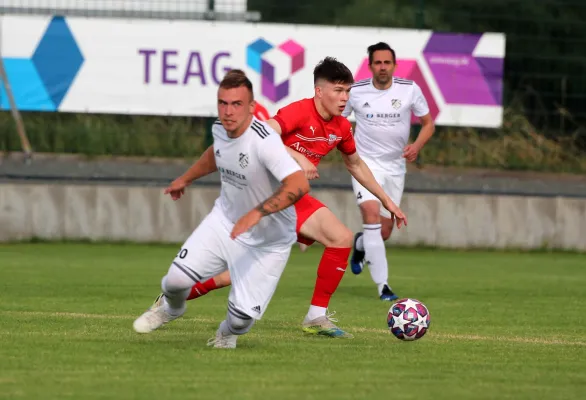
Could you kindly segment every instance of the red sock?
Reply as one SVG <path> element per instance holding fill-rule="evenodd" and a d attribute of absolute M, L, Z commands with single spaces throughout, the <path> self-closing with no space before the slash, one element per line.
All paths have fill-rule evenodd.
<path fill-rule="evenodd" d="M 189 295 L 186 300 L 194 299 L 202 296 L 206 294 L 210 291 L 217 289 L 217 286 L 213 278 L 211 278 L 206 281 L 202 283 L 203 282 L 198 282 L 192 287 Z"/>
<path fill-rule="evenodd" d="M 327 247 L 323 254 L 318 267 L 316 283 L 311 303 L 311 305 L 327 308 L 330 300 L 337 288 L 344 275 L 348 262 L 348 258 L 352 248 L 333 248 Z"/>

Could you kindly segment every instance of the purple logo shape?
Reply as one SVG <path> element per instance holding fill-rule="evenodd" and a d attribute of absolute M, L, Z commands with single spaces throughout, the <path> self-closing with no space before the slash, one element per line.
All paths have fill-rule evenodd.
<path fill-rule="evenodd" d="M 447 104 L 482 105 L 487 105 L 491 106 L 502 105 L 502 87 L 504 63 L 503 58 L 478 57 L 472 56 L 483 34 L 468 34 L 434 33 L 429 40 L 423 52 L 426 61 Z"/>
<path fill-rule="evenodd" d="M 261 93 L 273 103 L 277 103 L 289 94 L 289 83 L 291 76 L 303 68 L 305 64 L 305 49 L 295 41 L 290 39 L 279 45 L 275 46 L 262 38 L 259 39 L 247 46 L 247 66 L 260 74 L 261 82 Z"/>

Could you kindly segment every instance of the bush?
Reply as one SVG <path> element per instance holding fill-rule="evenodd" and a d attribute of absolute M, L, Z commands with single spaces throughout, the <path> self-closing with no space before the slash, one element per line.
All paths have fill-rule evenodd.
<path fill-rule="evenodd" d="M 42 113 L 24 113 L 23 118 L 28 137 L 35 152 L 84 154 L 89 156 L 106 155 L 181 157 L 191 157 L 202 153 L 205 144 L 205 120 L 185 117 L 132 116 Z M 11 114 L 3 111 L 0 115 L 0 150 L 9 152 L 14 151 L 21 151 L 20 141 Z"/>
<path fill-rule="evenodd" d="M 84 154 L 89 156 L 106 155 L 173 157 L 184 157 L 191 158 L 202 153 L 206 146 L 206 120 L 202 118 L 178 117 L 101 115 L 45 113 L 24 113 L 23 117 L 30 142 L 35 152 Z M 586 173 L 586 155 L 578 146 L 578 128 L 575 135 L 555 137 L 550 137 L 538 132 L 524 115 L 523 110 L 510 107 L 505 110 L 503 128 L 494 130 L 454 127 L 437 127 L 437 132 L 428 143 L 422 153 L 422 160 L 425 164 L 448 166 L 494 168 L 512 170 L 525 170 Z M 10 112 L 0 112 L 0 151 L 21 151 L 20 143 Z M 333 152 L 323 160 L 333 162 L 341 161 L 339 152 Z"/>

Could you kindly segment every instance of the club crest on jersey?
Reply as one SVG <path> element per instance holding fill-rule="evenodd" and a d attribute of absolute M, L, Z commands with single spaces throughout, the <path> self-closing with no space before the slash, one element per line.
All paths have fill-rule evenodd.
<path fill-rule="evenodd" d="M 243 153 L 240 153 L 239 156 L 239 161 L 240 167 L 244 169 L 245 168 L 248 166 L 249 158 L 248 160 L 248 155 Z"/>
<path fill-rule="evenodd" d="M 401 101 L 398 99 L 393 99 L 392 98 L 391 103 L 393 107 L 393 108 L 398 109 L 401 107 Z"/>
<path fill-rule="evenodd" d="M 328 145 L 330 145 L 330 146 L 337 140 L 337 136 L 334 134 L 329 134 L 328 139 Z"/>

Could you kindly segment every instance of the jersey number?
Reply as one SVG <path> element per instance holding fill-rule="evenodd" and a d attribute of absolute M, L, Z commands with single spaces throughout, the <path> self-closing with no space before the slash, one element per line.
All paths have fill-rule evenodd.
<path fill-rule="evenodd" d="M 188 252 L 188 250 L 186 249 L 181 249 L 181 250 L 177 255 L 177 257 L 182 258 L 180 259 L 184 259 L 187 256 Z"/>

